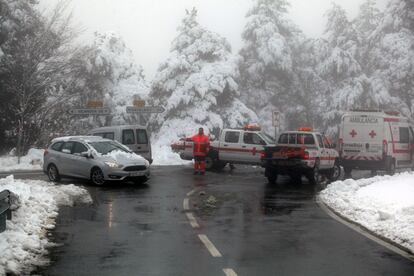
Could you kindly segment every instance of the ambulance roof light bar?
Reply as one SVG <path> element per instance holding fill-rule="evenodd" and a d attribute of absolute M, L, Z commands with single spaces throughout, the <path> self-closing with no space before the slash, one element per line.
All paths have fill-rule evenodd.
<path fill-rule="evenodd" d="M 299 130 L 298 131 L 308 132 L 312 132 L 314 130 L 310 127 L 301 127 L 297 129 Z"/>
<path fill-rule="evenodd" d="M 245 125 L 243 129 L 245 130 L 252 131 L 261 131 L 261 127 L 257 124 L 249 124 Z"/>

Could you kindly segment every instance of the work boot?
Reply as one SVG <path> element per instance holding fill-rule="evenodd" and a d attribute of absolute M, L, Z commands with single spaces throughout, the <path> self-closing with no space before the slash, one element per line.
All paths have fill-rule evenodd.
<path fill-rule="evenodd" d="M 203 171 L 199 173 L 201 174 L 199 175 L 205 175 L 205 172 Z"/>

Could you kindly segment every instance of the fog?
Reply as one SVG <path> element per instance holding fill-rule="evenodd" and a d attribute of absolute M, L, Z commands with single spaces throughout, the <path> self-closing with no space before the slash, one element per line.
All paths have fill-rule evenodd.
<path fill-rule="evenodd" d="M 227 38 L 233 48 L 233 52 L 237 52 L 242 44 L 241 34 L 245 23 L 245 15 L 254 2 L 250 0 L 130 0 L 72 0 L 70 8 L 73 10 L 74 20 L 84 31 L 81 39 L 88 40 L 92 38 L 95 31 L 103 32 L 112 31 L 119 33 L 133 52 L 138 64 L 142 65 L 147 79 L 151 79 L 155 73 L 159 64 L 168 57 L 171 42 L 177 34 L 176 29 L 182 18 L 186 9 L 197 8 L 199 12 L 199 22 L 208 29 L 216 32 Z M 290 0 L 289 16 L 308 37 L 317 37 L 323 35 L 325 20 L 324 14 L 332 2 L 336 2 L 346 9 L 350 18 L 356 17 L 360 5 L 365 0 L 349 0 L 345 1 L 331 0 Z M 50 8 L 58 2 L 57 0 L 40 0 L 42 9 Z M 386 6 L 387 0 L 377 0 L 378 7 L 382 9 Z"/>

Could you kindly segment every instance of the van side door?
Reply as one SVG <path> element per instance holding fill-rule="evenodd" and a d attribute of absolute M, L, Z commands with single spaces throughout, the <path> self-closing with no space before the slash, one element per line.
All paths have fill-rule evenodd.
<path fill-rule="evenodd" d="M 137 151 L 136 145 L 135 134 L 133 129 L 123 129 L 122 132 L 122 144 L 126 146 L 131 150 L 135 152 Z"/>

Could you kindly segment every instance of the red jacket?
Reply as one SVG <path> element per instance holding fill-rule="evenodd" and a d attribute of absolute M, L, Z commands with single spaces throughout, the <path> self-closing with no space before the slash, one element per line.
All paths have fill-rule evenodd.
<path fill-rule="evenodd" d="M 193 155 L 196 156 L 206 156 L 209 150 L 210 144 L 210 142 L 208 137 L 209 136 L 196 134 L 192 137 L 191 138 L 194 144 L 193 149 Z"/>

